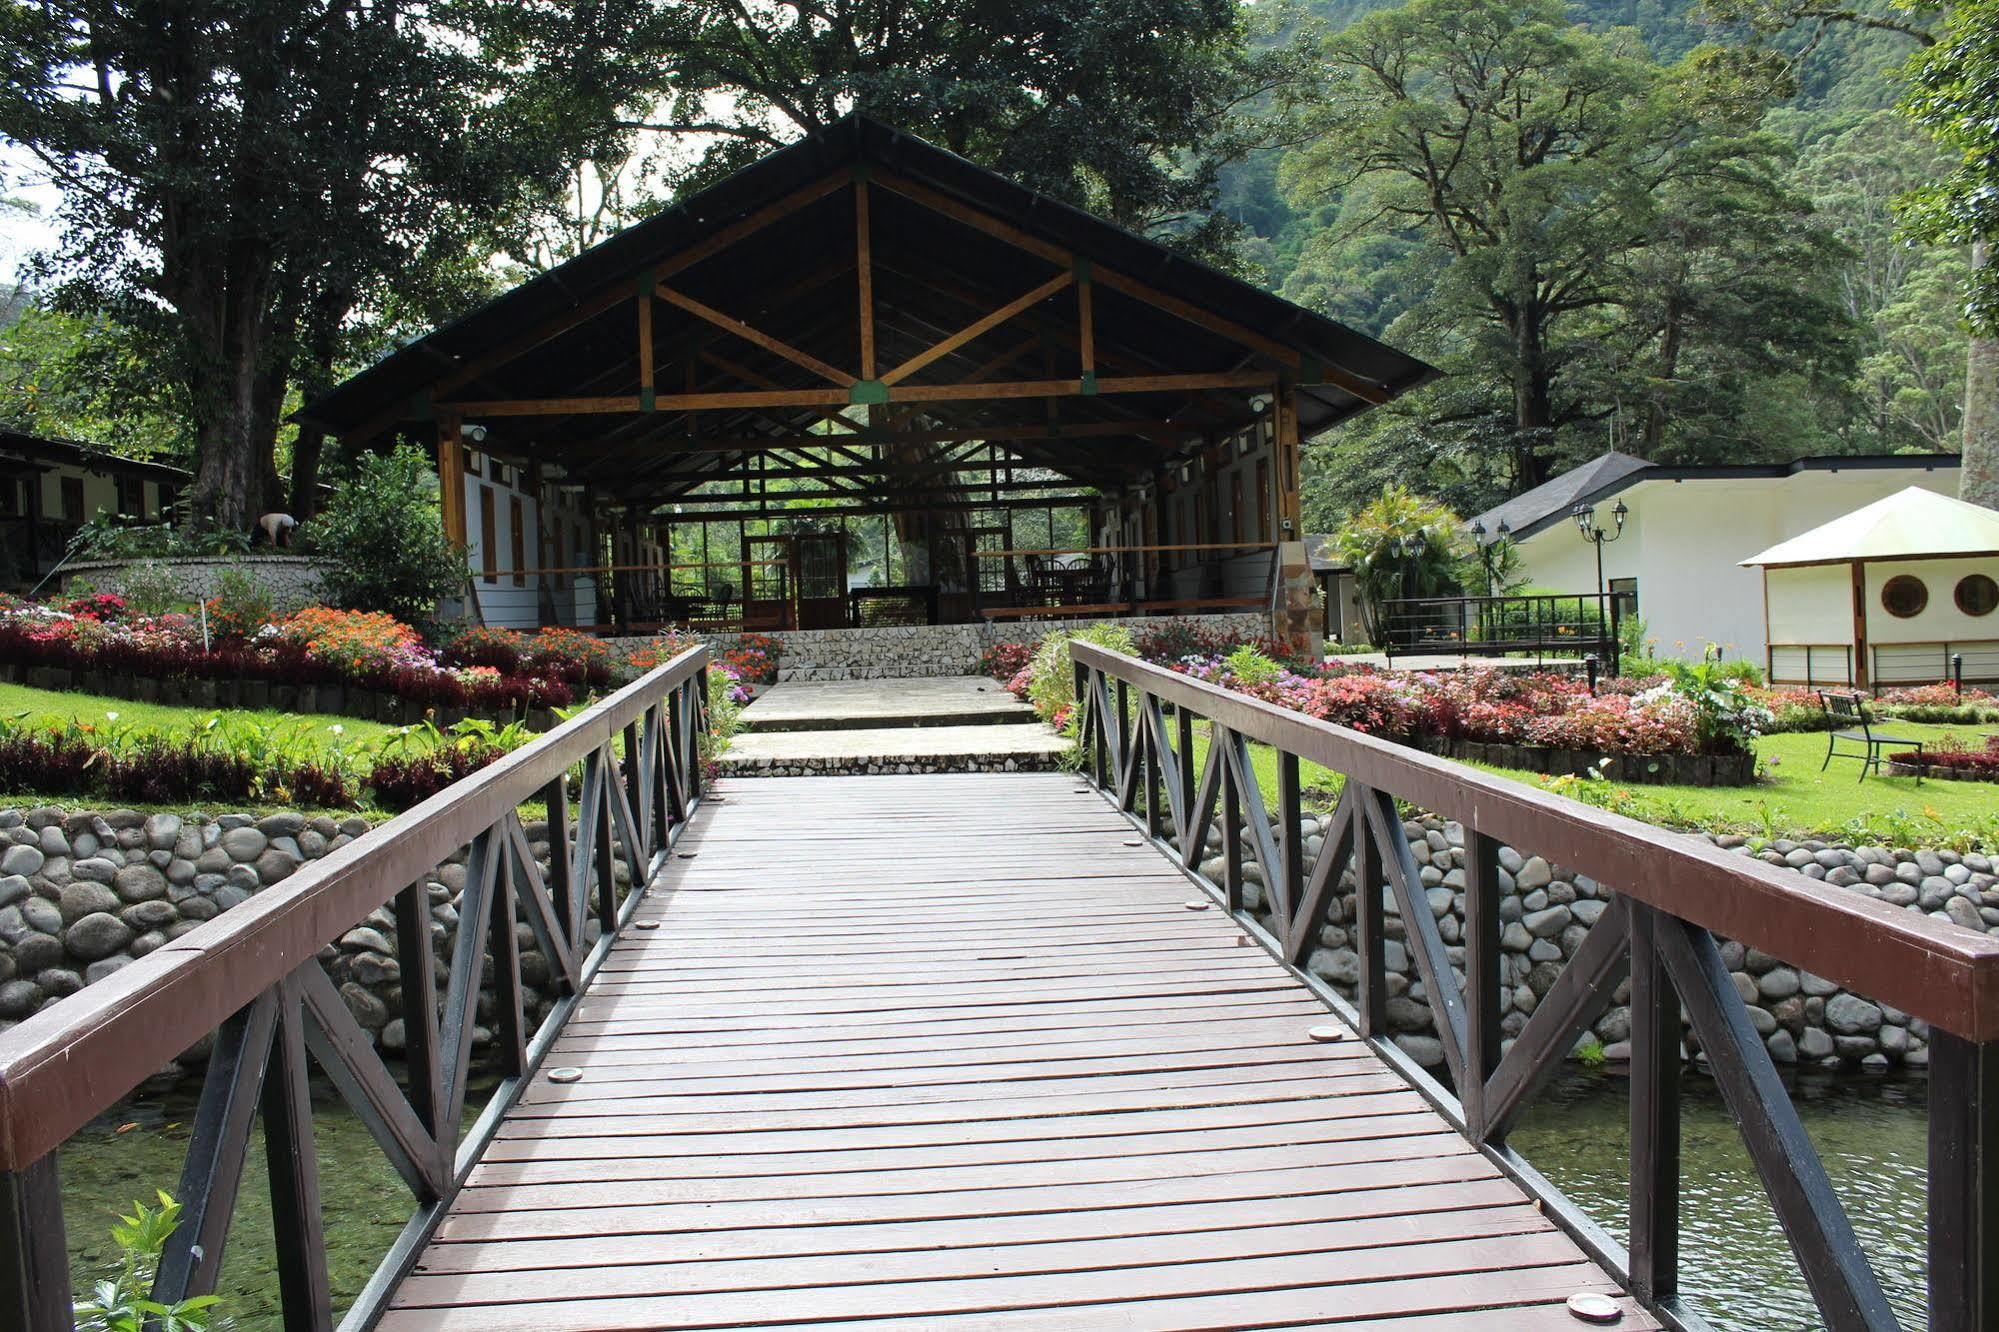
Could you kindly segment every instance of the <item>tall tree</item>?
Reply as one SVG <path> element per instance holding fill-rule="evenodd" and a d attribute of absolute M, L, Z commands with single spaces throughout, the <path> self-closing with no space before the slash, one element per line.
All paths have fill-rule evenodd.
<path fill-rule="evenodd" d="M 1057 197 L 1211 256 L 1228 257 L 1234 227 L 1211 209 L 1217 165 L 1235 152 L 1248 122 L 1241 112 L 1286 76 L 1283 52 L 1250 53 L 1245 42 L 1248 10 L 1233 0 L 795 0 L 757 6 L 731 0 L 659 0 L 657 32 L 669 96 L 642 127 L 715 136 L 715 144 L 691 167 L 690 178 L 704 180 L 858 108 Z"/>
<path fill-rule="evenodd" d="M 600 55 L 627 21 L 614 0 L 579 6 L 467 0 L 0 0 L 0 131 L 33 154 L 63 191 L 61 243 L 36 272 L 61 308 L 109 316 L 166 349 L 161 371 L 183 385 L 195 446 L 194 512 L 238 528 L 282 499 L 273 454 L 284 399 L 301 365 L 328 368 L 350 315 L 389 281 L 421 283 L 431 259 L 451 269 L 486 216 L 556 184 L 577 140 L 601 133 L 633 76 Z"/>
<path fill-rule="evenodd" d="M 1721 19 L 1745 22 L 1762 35 L 1802 29 L 1819 33 L 1843 25 L 1904 37 L 1917 48 L 1909 63 L 1913 83 L 1902 108 L 1935 136 L 1957 165 L 1944 178 L 1909 195 L 1908 220 L 1913 234 L 1932 241 L 1968 246 L 1971 257 L 1963 312 L 1969 329 L 1962 417 L 1960 494 L 1973 501 L 1999 507 L 1999 255 L 1999 127 L 1991 110 L 1999 101 L 1999 5 L 1992 0 L 1903 0 L 1882 10 L 1815 0 L 1704 0 L 1704 8 Z"/>
<path fill-rule="evenodd" d="M 1963 463 L 1959 488 L 1963 498 L 1999 509 L 1999 264 L 1992 253 L 1999 244 L 1999 96 L 1999 4 L 1993 0 L 1960 0 L 1945 22 L 1942 37 L 1916 58 L 1914 84 L 1904 105 L 1953 156 L 1953 169 L 1939 181 L 1912 192 L 1907 205 L 1912 230 L 1930 240 L 1971 245 L 1973 258 L 1964 315 L 1971 328 L 1963 416 Z"/>
<path fill-rule="evenodd" d="M 1767 89 L 1697 51 L 1671 67 L 1655 63 L 1629 32 L 1592 33 L 1569 22 L 1558 0 L 1411 0 L 1318 41 L 1322 78 L 1296 110 L 1298 143 L 1282 172 L 1294 206 L 1339 205 L 1321 246 L 1336 248 L 1385 231 L 1421 236 L 1448 261 L 1414 323 L 1426 349 L 1504 397 L 1457 391 L 1447 410 L 1481 448 L 1500 448 L 1506 489 L 1526 489 L 1548 478 L 1569 432 L 1614 417 L 1628 440 L 1663 448 L 1669 425 L 1699 409 L 1718 419 L 1707 383 L 1715 373 L 1764 373 L 1840 353 L 1840 317 L 1809 288 L 1825 252 L 1806 205 L 1781 188 L 1785 145 L 1755 129 Z"/>

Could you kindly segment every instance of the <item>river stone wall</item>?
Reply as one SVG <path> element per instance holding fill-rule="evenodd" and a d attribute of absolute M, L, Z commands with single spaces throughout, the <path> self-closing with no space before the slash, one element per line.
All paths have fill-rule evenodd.
<path fill-rule="evenodd" d="M 43 1007 L 117 971 L 263 890 L 283 883 L 305 863 L 323 857 L 367 830 L 368 821 L 297 814 L 144 815 L 135 811 L 75 812 L 45 807 L 0 810 L 0 1031 Z M 386 1049 L 402 1048 L 400 971 L 392 909 L 385 904 L 321 951 L 320 959 L 360 1025 Z M 441 965 L 447 967 L 457 934 L 458 905 L 466 883 L 466 852 L 462 847 L 422 880 L 430 900 L 433 942 Z M 528 925 L 518 924 L 529 1022 L 538 1022 L 552 1001 L 551 972 Z M 546 824 L 525 824 L 531 851 L 547 867 Z M 614 875 L 621 885 L 629 882 L 628 866 L 618 858 Z M 493 1010 L 490 991 L 479 1003 L 482 1024 Z M 490 1043 L 489 1028 L 475 1027 L 475 1047 Z M 599 935 L 594 918 L 585 928 L 589 940 Z M 183 1058 L 201 1058 L 200 1047 Z"/>
<path fill-rule="evenodd" d="M 1720 950 L 1756 1029 L 1776 1062 L 1885 1071 L 1894 1066 L 1921 1068 L 1928 1064 L 1928 1023 L 1733 941 L 1721 941 Z M 1760 846 L 1738 835 L 1709 837 L 1718 846 L 1823 881 L 1829 892 L 1853 891 L 1985 933 L 1999 934 L 1999 883 L 1992 858 L 1977 853 L 1898 849 L 1779 839 Z M 1504 1049 L 1509 1047 L 1606 907 L 1610 892 L 1589 878 L 1505 845 L 1499 849 Z M 1455 822 L 1428 817 L 1404 823 L 1423 893 L 1462 984 L 1464 921 L 1463 827 Z M 1405 942 L 1405 926 L 1392 897 L 1384 889 L 1388 1019 L 1395 1042 L 1426 1067 L 1441 1066 L 1443 1057 L 1424 987 Z M 1349 871 L 1305 966 L 1352 1000 L 1361 970 L 1353 938 L 1354 884 Z M 1631 1027 L 1628 979 L 1594 1028 L 1593 1039 L 1610 1062 L 1628 1059 Z M 1253 844 L 1244 836 L 1245 905 L 1263 913 L 1263 878 Z M 1331 818 L 1311 815 L 1301 825 L 1307 863 L 1318 853 Z M 1200 872 L 1219 884 L 1225 871 L 1220 832 L 1211 832 Z"/>
<path fill-rule="evenodd" d="M 1055 630 L 1074 632 L 1096 624 L 1117 623 L 1136 633 L 1171 625 L 1190 626 L 1238 640 L 1267 636 L 1270 617 L 1258 611 L 1215 615 L 1136 617 L 1118 620 L 1046 620 L 1023 623 L 1002 621 L 959 625 L 893 626 L 786 632 L 770 635 L 783 643 L 779 664 L 779 681 L 802 681 L 911 678 L 978 674 L 980 656 L 987 648 L 1008 642 L 1037 642 Z M 606 639 L 615 649 L 627 653 L 653 641 L 645 638 Z M 710 645 L 722 651 L 734 646 L 737 634 L 707 635 Z"/>
<path fill-rule="evenodd" d="M 77 591 L 81 583 L 98 592 L 124 594 L 135 570 L 155 566 L 166 571 L 184 599 L 205 601 L 220 594 L 222 573 L 237 568 L 253 576 L 271 599 L 274 610 L 285 614 L 325 601 L 320 561 L 308 556 L 249 554 L 234 556 L 201 556 L 76 562 L 65 566 L 61 574 L 64 588 Z"/>

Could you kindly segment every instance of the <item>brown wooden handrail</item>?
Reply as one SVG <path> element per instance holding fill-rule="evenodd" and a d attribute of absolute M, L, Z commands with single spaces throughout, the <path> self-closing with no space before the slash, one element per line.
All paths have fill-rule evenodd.
<path fill-rule="evenodd" d="M 1930 1327 L 1950 1330 L 1999 1327 L 1999 1034 L 1994 991 L 1999 945 L 1984 935 L 1803 878 L 1670 831 L 1512 783 L 1079 641 L 1070 641 L 1084 778 L 1226 908 L 1245 932 L 1298 974 L 1483 1153 L 1537 1197 L 1545 1211 L 1675 1328 L 1699 1323 L 1680 1300 L 1680 1092 L 1686 1040 L 1699 1045 L 1826 1326 L 1870 1332 L 1899 1325 L 1886 1289 L 1834 1188 L 1718 942 L 1722 935 L 1926 1020 L 1929 1060 L 1927 1241 Z M 1620 1246 L 1505 1144 L 1515 1118 L 1614 1002 L 1628 976 L 1630 1110 L 1629 1244 Z M 1539 854 L 1600 882 L 1602 907 L 1508 1043 L 1501 1019 L 1509 986 L 1501 925 L 1502 843 Z M 1447 946 L 1402 823 L 1398 799 L 1462 824 L 1462 951 Z M 1393 900 L 1449 1085 L 1417 1066 L 1390 1034 L 1386 901 Z M 1309 972 L 1308 958 L 1337 910 L 1358 959 L 1351 1001 Z M 1306 760 L 1346 777 L 1318 849 L 1307 854 L 1301 772 Z M 1276 751 L 1277 799 L 1266 803 L 1250 746 L 1259 741 Z M 1196 718 L 1207 719 L 1207 754 L 1198 758 Z"/>
<path fill-rule="evenodd" d="M 0 1171 L 20 1171 L 40 1159 L 146 1079 L 161 1063 L 207 1034 L 435 866 L 442 858 L 499 822 L 579 761 L 610 744 L 671 692 L 706 670 L 708 649 L 692 648 L 528 744 L 300 870 L 284 881 L 0 1035 Z"/>
<path fill-rule="evenodd" d="M 1156 697 L 1195 712 L 1252 739 L 1268 744 L 1579 872 L 1640 901 L 1880 1000 L 1971 1041 L 1999 1040 L 1999 941 L 1847 890 L 1826 890 L 1797 875 L 1692 837 L 1490 775 L 1457 763 L 1252 698 L 1087 642 L 1074 641 L 1071 652 L 1076 663 L 1139 684 Z"/>

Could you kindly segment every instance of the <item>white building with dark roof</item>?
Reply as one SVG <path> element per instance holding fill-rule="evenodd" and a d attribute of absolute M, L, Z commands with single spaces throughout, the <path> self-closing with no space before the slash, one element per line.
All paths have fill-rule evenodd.
<path fill-rule="evenodd" d="M 1696 658 L 1708 641 L 1720 645 L 1728 656 L 1768 665 L 1761 572 L 1741 563 L 1757 553 L 1911 486 L 1945 495 L 1956 495 L 1960 460 L 1953 454 L 1803 458 L 1790 463 L 1668 467 L 1612 451 L 1473 518 L 1483 543 L 1510 537 L 1521 556 L 1521 573 L 1534 591 L 1571 594 L 1594 593 L 1598 586 L 1597 548 L 1581 537 L 1574 517 L 1578 507 L 1593 511 L 1600 527 L 1613 530 L 1611 507 L 1621 501 L 1627 510 L 1621 534 L 1601 547 L 1603 580 L 1624 613 L 1640 615 L 1658 654 Z"/>

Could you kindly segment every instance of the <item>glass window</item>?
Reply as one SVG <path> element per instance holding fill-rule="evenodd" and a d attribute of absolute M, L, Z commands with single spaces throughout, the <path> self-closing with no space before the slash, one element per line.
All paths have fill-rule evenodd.
<path fill-rule="evenodd" d="M 1999 608 L 1999 583 L 1986 574 L 1973 574 L 1960 579 L 1955 588 L 1954 599 L 1959 610 L 1969 616 L 1985 616 Z"/>
<path fill-rule="evenodd" d="M 1921 579 L 1911 575 L 1898 575 L 1893 577 L 1883 586 L 1881 597 L 1883 606 L 1890 614 L 1899 618 L 1911 618 L 1921 613 L 1927 607 L 1928 593 L 1926 586 Z"/>

